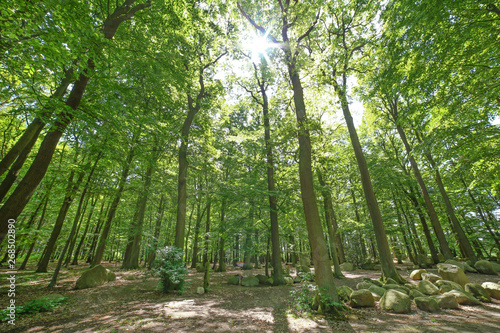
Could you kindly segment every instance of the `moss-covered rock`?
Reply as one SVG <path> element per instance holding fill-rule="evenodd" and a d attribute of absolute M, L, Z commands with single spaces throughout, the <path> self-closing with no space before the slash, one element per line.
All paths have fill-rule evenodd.
<path fill-rule="evenodd" d="M 232 276 L 228 278 L 228 284 L 237 285 L 239 285 L 240 278 L 238 277 L 240 276 Z"/>
<path fill-rule="evenodd" d="M 259 284 L 259 280 L 257 277 L 253 276 L 249 276 L 242 279 L 242 283 L 241 281 L 242 286 L 251 287 L 258 286 Z"/>
<path fill-rule="evenodd" d="M 363 289 L 359 290 L 355 290 L 351 293 L 349 305 L 353 307 L 374 307 L 375 305 L 375 300 L 371 292 L 367 289 Z"/>
<path fill-rule="evenodd" d="M 110 270 L 105 269 L 102 265 L 98 265 L 85 271 L 76 282 L 75 289 L 83 289 L 96 287 L 104 284 L 108 282 L 108 271 Z"/>
<path fill-rule="evenodd" d="M 488 261 L 484 260 L 478 260 L 474 265 L 474 267 L 479 273 L 484 274 L 493 275 L 497 275 L 496 270 L 492 263 Z"/>
<path fill-rule="evenodd" d="M 428 312 L 438 312 L 440 309 L 438 302 L 434 299 L 430 297 L 415 297 L 414 302 L 419 309 Z"/>
<path fill-rule="evenodd" d="M 418 286 L 418 290 L 424 294 L 427 295 L 435 295 L 439 293 L 439 288 L 437 287 L 431 282 L 427 280 L 423 280 L 419 282 Z"/>
<path fill-rule="evenodd" d="M 460 284 L 463 288 L 466 284 L 470 282 L 469 280 L 462 269 L 458 266 L 450 264 L 443 264 L 441 263 L 437 265 L 439 274 L 444 280 L 448 280 Z"/>
<path fill-rule="evenodd" d="M 344 301 L 348 301 L 350 298 L 350 296 L 353 291 L 350 287 L 346 286 L 341 286 L 337 288 L 337 292 L 340 299 Z"/>
<path fill-rule="evenodd" d="M 475 297 L 479 300 L 483 302 L 491 302 L 491 299 L 488 293 L 481 285 L 472 283 L 469 283 L 465 285 L 465 291 L 466 291 Z"/>
<path fill-rule="evenodd" d="M 443 294 L 444 295 L 440 295 L 432 296 L 437 302 L 441 309 L 458 309 L 459 307 L 458 303 L 455 296 L 451 295 Z"/>
<path fill-rule="evenodd" d="M 500 280 L 499 283 L 489 282 L 485 282 L 481 285 L 486 291 L 490 297 L 495 299 L 500 300 Z"/>
<path fill-rule="evenodd" d="M 413 270 L 410 274 L 410 279 L 415 280 L 422 280 L 421 274 L 423 273 L 427 273 L 427 270 L 425 269 L 415 269 L 417 270 Z"/>
<path fill-rule="evenodd" d="M 455 296 L 457 303 L 463 305 L 479 305 L 481 304 L 479 300 L 469 293 L 465 291 L 461 290 L 453 290 L 449 292 L 448 292 L 442 295 L 451 295 Z"/>
<path fill-rule="evenodd" d="M 380 300 L 380 306 L 383 310 L 390 311 L 397 313 L 409 313 L 411 310 L 411 300 L 409 296 L 403 293 L 393 289 L 389 289 Z"/>

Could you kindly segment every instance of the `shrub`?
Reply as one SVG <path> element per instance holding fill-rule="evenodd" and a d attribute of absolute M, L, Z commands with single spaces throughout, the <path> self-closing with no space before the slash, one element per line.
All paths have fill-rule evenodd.
<path fill-rule="evenodd" d="M 158 250 L 156 260 L 154 265 L 156 273 L 159 275 L 160 279 L 161 288 L 163 292 L 167 293 L 171 291 L 183 292 L 185 287 L 185 283 L 188 271 L 183 262 L 183 253 L 182 249 L 172 246 L 168 246 Z"/>
<path fill-rule="evenodd" d="M 54 308 L 63 303 L 67 300 L 67 297 L 56 295 L 56 297 L 43 297 L 32 300 L 28 302 L 21 306 L 17 306 L 15 311 L 17 315 L 30 314 L 35 314 L 35 313 L 52 311 Z M 0 321 L 6 321 L 10 318 L 8 316 L 9 312 L 6 308 L 0 311 Z"/>

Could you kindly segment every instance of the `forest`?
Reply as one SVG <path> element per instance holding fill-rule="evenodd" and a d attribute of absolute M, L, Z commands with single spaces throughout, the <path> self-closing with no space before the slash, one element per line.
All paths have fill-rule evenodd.
<path fill-rule="evenodd" d="M 493 0 L 444 0 L 436 2 L 400 0 L 261 0 L 107 0 L 3 0 L 0 6 L 0 271 L 0 331 L 26 331 L 34 326 L 45 332 L 144 331 L 201 332 L 271 332 L 460 331 L 491 332 L 500 329 L 500 32 L 500 4 Z M 81 287 L 84 275 L 94 271 L 105 275 L 101 284 Z M 401 312 L 389 299 L 405 296 L 409 302 Z"/>

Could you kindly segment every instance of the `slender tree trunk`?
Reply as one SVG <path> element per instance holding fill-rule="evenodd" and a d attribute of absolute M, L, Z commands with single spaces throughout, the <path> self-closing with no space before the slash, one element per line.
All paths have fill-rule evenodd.
<path fill-rule="evenodd" d="M 91 205 L 91 209 L 89 213 L 84 231 L 79 243 L 75 251 L 71 265 L 78 265 L 78 260 L 80 252 L 85 241 L 87 236 L 88 231 L 90 226 L 90 222 L 92 218 L 95 207 L 96 202 L 92 202 Z"/>
<path fill-rule="evenodd" d="M 210 213 L 211 205 L 210 198 L 208 198 L 208 201 L 206 211 L 207 216 L 206 221 L 206 225 L 204 239 L 204 243 L 203 262 L 203 266 L 207 268 L 206 263 L 209 262 L 208 257 L 209 248 L 210 236 L 210 217 L 211 217 Z"/>
<path fill-rule="evenodd" d="M 101 234 L 94 258 L 93 259 L 91 265 L 93 267 L 100 264 L 102 260 L 107 243 L 107 239 L 111 228 L 112 222 L 114 218 L 123 192 L 125 188 L 126 181 L 128 176 L 133 158 L 135 154 L 135 150 L 134 147 L 131 147 L 128 153 L 128 155 L 125 161 L 115 196 L 110 206 L 105 223 L 103 226 Z"/>
<path fill-rule="evenodd" d="M 52 232 L 44 252 L 44 256 L 40 260 L 39 264 L 36 271 L 38 273 L 47 272 L 48 263 L 52 254 L 63 225 L 65 219 L 74 197 L 82 180 L 83 180 L 84 174 L 83 172 L 80 172 L 78 179 L 74 184 L 73 180 L 74 176 L 74 172 L 72 169 L 69 179 L 66 191 L 66 195 L 64 199 L 57 218 Z"/>
<path fill-rule="evenodd" d="M 199 232 L 201 224 L 202 219 L 205 213 L 205 208 L 202 213 L 201 210 L 201 204 L 198 200 L 197 207 L 197 217 L 194 231 L 193 248 L 191 264 L 191 268 L 196 268 L 196 266 L 198 262 L 198 254 L 199 242 L 198 244 L 199 238 Z"/>
<path fill-rule="evenodd" d="M 141 246 L 142 232 L 144 221 L 152 180 L 152 175 L 156 165 L 158 157 L 157 150 L 155 144 L 153 159 L 149 164 L 144 179 L 144 185 L 138 199 L 137 208 L 131 227 L 129 239 L 126 248 L 125 255 L 123 260 L 122 269 L 135 269 L 139 268 L 139 259 Z"/>
<path fill-rule="evenodd" d="M 478 260 L 469 240 L 466 235 L 463 229 L 456 216 L 455 211 L 443 184 L 441 176 L 438 168 L 431 154 L 427 152 L 426 156 L 428 160 L 435 172 L 435 180 L 441 195 L 446 207 L 447 212 L 454 230 L 457 235 L 460 244 L 464 250 L 466 257 L 474 263 Z"/>
<path fill-rule="evenodd" d="M 148 269 L 151 269 L 154 261 L 156 257 L 156 251 L 158 250 L 159 240 L 163 218 L 164 217 L 165 207 L 164 207 L 166 199 L 164 193 L 162 193 L 156 216 L 157 216 L 156 220 L 154 233 L 151 252 L 149 257 L 147 261 Z"/>
<path fill-rule="evenodd" d="M 219 245 L 219 263 L 217 271 L 220 272 L 225 272 L 226 270 L 225 257 L 225 241 L 226 237 L 225 232 L 225 216 L 226 200 L 227 199 L 223 198 L 221 203 L 220 224 L 220 232 Z"/>
<path fill-rule="evenodd" d="M 104 219 L 103 221 L 104 216 L 106 216 L 111 204 L 109 203 L 105 210 L 104 208 L 105 204 L 105 200 L 104 199 L 99 213 L 99 215 L 98 220 L 95 227 L 94 232 L 92 233 L 90 245 L 87 255 L 87 258 L 86 263 L 91 263 L 94 257 L 95 248 L 96 248 L 103 223 Z"/>
<path fill-rule="evenodd" d="M 396 126 L 397 131 L 404 145 L 415 177 L 419 186 L 427 208 L 428 214 L 445 259 L 452 259 L 453 255 L 452 254 L 445 235 L 431 199 L 426 186 L 421 175 L 418 165 L 413 155 L 412 149 L 409 144 L 405 133 L 402 127 L 398 122 L 398 118 L 397 101 L 393 101 L 390 105 L 388 110 Z"/>
<path fill-rule="evenodd" d="M 35 234 L 28 251 L 19 269 L 19 270 L 23 270 L 25 269 L 32 252 L 36 244 L 37 239 L 39 234 Z M 43 207 L 41 216 L 36 229 L 38 232 L 42 227 L 46 212 L 49 199 L 49 196 L 50 190 L 49 190 L 46 195 L 45 202 Z"/>
<path fill-rule="evenodd" d="M 360 173 L 364 194 L 374 229 L 374 233 L 376 238 L 380 259 L 383 274 L 385 278 L 392 278 L 399 283 L 405 281 L 396 270 L 390 251 L 386 233 L 379 207 L 376 199 L 371 180 L 369 171 L 354 124 L 349 108 L 345 88 L 345 83 L 342 88 L 334 81 L 334 86 L 341 103 L 341 105 L 349 133 Z"/>
<path fill-rule="evenodd" d="M 337 248 L 338 246 L 335 241 L 337 232 L 333 226 L 333 205 L 330 191 L 327 187 L 320 170 L 318 170 L 317 173 L 319 182 L 322 188 L 323 204 L 324 204 L 325 216 L 326 225 L 329 237 L 331 254 L 334 266 L 334 276 L 337 278 L 344 278 L 344 277 L 340 268 L 339 257 L 338 259 Z"/>

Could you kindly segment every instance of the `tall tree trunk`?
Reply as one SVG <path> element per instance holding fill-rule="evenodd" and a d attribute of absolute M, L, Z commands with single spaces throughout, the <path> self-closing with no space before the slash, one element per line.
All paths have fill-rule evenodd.
<path fill-rule="evenodd" d="M 415 193 L 416 193 L 416 190 L 413 190 L 413 187 L 410 187 L 410 192 L 405 192 L 409 198 L 417 212 L 420 221 L 425 235 L 434 264 L 439 263 L 438 252 L 434 244 L 431 234 L 420 205 Z"/>
<path fill-rule="evenodd" d="M 32 252 L 36 244 L 37 239 L 38 237 L 38 233 L 36 233 L 32 241 L 28 251 L 19 269 L 19 270 L 23 270 L 25 269 Z M 49 190 L 46 195 L 45 202 L 43 207 L 41 216 L 37 226 L 36 231 L 40 230 L 44 220 L 46 212 L 49 199 L 49 196 L 50 190 Z"/>
<path fill-rule="evenodd" d="M 80 198 L 78 207 L 74 218 L 73 225 L 68 238 L 63 248 L 57 264 L 52 277 L 51 281 L 48 286 L 50 289 L 56 285 L 57 279 L 59 272 L 64 260 L 68 249 L 72 240 L 76 235 L 77 228 L 81 213 L 84 201 L 89 185 L 98 163 L 102 154 L 103 153 L 99 153 L 90 172 L 88 176 Z M 82 171 L 82 173 L 77 184 L 80 184 L 84 175 Z M 71 259 L 71 252 L 70 257 Z"/>
<path fill-rule="evenodd" d="M 135 154 L 135 148 L 136 147 L 132 146 L 129 151 L 123 167 L 117 190 L 114 198 L 109 208 L 106 220 L 103 226 L 101 234 L 96 251 L 95 255 L 93 258 L 91 265 L 93 267 L 100 264 L 102 260 L 107 243 L 109 232 L 111 228 L 112 222 L 114 218 L 123 192 L 125 188 L 126 181 L 128 176 L 133 158 Z"/>
<path fill-rule="evenodd" d="M 84 243 L 86 239 L 89 228 L 91 223 L 90 223 L 92 218 L 95 207 L 95 206 L 97 200 L 97 196 L 95 200 L 95 201 L 91 203 L 91 208 L 89 213 L 87 219 L 86 225 L 82 236 L 75 251 L 71 265 L 77 265 L 80 252 Z"/>
<path fill-rule="evenodd" d="M 199 239 L 199 232 L 201 224 L 202 219 L 205 213 L 207 207 L 205 207 L 202 212 L 201 209 L 201 205 L 200 201 L 198 201 L 197 206 L 197 217 L 194 231 L 193 248 L 191 264 L 191 268 L 196 268 L 196 264 L 198 263 L 198 259 Z"/>
<path fill-rule="evenodd" d="M 446 207 L 447 212 L 454 230 L 457 235 L 458 240 L 460 244 L 464 250 L 466 257 L 474 263 L 478 260 L 475 253 L 472 248 L 471 244 L 457 218 L 452 204 L 446 191 L 438 168 L 431 154 L 426 152 L 426 156 L 430 164 L 435 172 L 435 180 L 441 195 Z"/>
<path fill-rule="evenodd" d="M 208 200 L 206 211 L 207 215 L 206 221 L 206 225 L 204 237 L 204 243 L 203 262 L 203 266 L 207 268 L 206 263 L 209 262 L 208 257 L 209 248 L 210 236 L 210 220 L 211 214 L 210 216 L 211 202 L 209 197 Z"/>
<path fill-rule="evenodd" d="M 226 237 L 225 232 L 225 218 L 226 198 L 224 197 L 223 196 L 221 204 L 220 223 L 220 228 L 219 235 L 220 233 L 219 244 L 219 263 L 218 267 L 217 272 L 225 272 L 226 270 L 225 259 L 225 241 Z"/>
<path fill-rule="evenodd" d="M 142 232 L 144 221 L 152 180 L 152 175 L 156 165 L 158 157 L 157 148 L 155 143 L 152 160 L 148 165 L 144 179 L 144 185 L 142 190 L 139 195 L 136 212 L 131 227 L 129 239 L 127 244 L 124 258 L 122 266 L 122 269 L 135 269 L 139 268 L 139 259 L 141 244 Z"/>
<path fill-rule="evenodd" d="M 374 229 L 383 274 L 385 278 L 391 278 L 398 282 L 403 282 L 404 280 L 396 270 L 391 254 L 382 218 L 373 188 L 368 167 L 364 155 L 349 108 L 345 89 L 346 83 L 342 87 L 334 80 L 334 87 L 340 100 L 342 109 L 357 162 L 360 174 L 366 201 Z M 347 80 L 344 75 L 344 82 Z"/>
<path fill-rule="evenodd" d="M 314 188 L 311 157 L 311 145 L 307 121 L 303 90 L 296 65 L 296 59 L 293 59 L 290 49 L 285 49 L 285 55 L 289 76 L 292 83 L 293 96 L 298 127 L 299 155 L 299 174 L 302 200 L 308 232 L 309 242 L 311 247 L 315 272 L 315 279 L 319 289 L 336 302 L 338 301 L 338 296 L 335 285 L 333 273 L 330 264 L 326 242 L 324 235 L 316 199 Z M 288 37 L 284 30 L 284 42 L 288 43 Z"/>
<path fill-rule="evenodd" d="M 333 205 L 330 191 L 327 187 L 320 170 L 318 170 L 317 173 L 319 182 L 322 188 L 321 192 L 322 192 L 324 208 L 325 212 L 325 217 L 326 225 L 329 237 L 331 254 L 334 266 L 334 276 L 337 278 L 344 278 L 341 270 L 338 256 L 337 252 L 338 244 L 336 244 L 336 238 L 337 230 L 333 226 Z"/>
<path fill-rule="evenodd" d="M 111 205 L 111 203 L 109 203 L 105 210 L 104 208 L 105 206 L 105 201 L 104 199 L 100 210 L 99 215 L 94 231 L 91 235 L 90 245 L 87 254 L 87 258 L 86 263 L 91 263 L 94 257 L 95 248 L 96 248 L 98 241 L 101 229 L 104 222 L 104 218 L 107 214 Z"/>
<path fill-rule="evenodd" d="M 80 184 L 85 174 L 81 171 L 76 182 L 73 182 L 74 174 L 74 169 L 71 172 L 66 190 L 66 194 L 62 204 L 60 210 L 50 237 L 47 244 L 44 252 L 44 256 L 40 260 L 36 272 L 39 273 L 47 272 L 48 263 L 52 254 L 63 225 L 65 219 L 72 202 Z"/>
<path fill-rule="evenodd" d="M 164 207 L 166 199 L 164 193 L 162 193 L 156 216 L 157 216 L 155 226 L 153 239 L 151 252 L 147 260 L 148 269 L 151 269 L 153 265 L 154 261 L 156 257 L 156 251 L 158 250 L 159 240 L 161 229 L 161 227 L 165 211 L 165 207 Z"/>
<path fill-rule="evenodd" d="M 399 123 L 399 118 L 397 104 L 397 99 L 388 105 L 388 110 L 396 127 L 398 133 L 402 141 L 406 151 L 415 177 L 419 186 L 427 208 L 428 214 L 445 259 L 450 259 L 453 257 L 445 235 L 431 199 L 426 186 L 424 182 L 410 146 L 405 133 L 402 127 Z"/>

